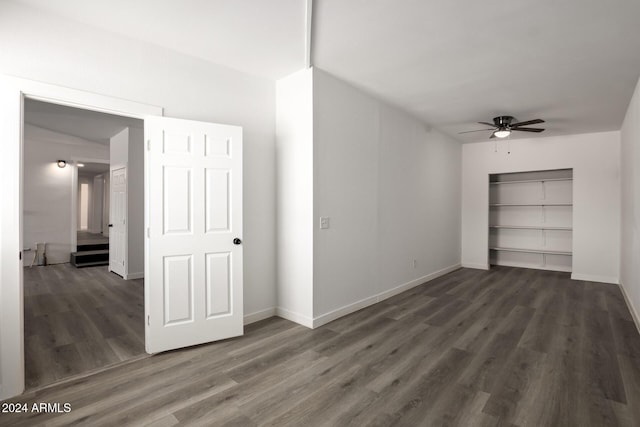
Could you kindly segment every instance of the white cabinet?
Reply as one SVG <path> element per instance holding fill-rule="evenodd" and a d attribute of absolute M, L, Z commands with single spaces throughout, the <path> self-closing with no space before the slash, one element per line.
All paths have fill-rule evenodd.
<path fill-rule="evenodd" d="M 572 195 L 573 181 L 571 169 L 498 174 L 489 175 L 489 244 L 490 264 L 571 272 L 572 254 Z"/>

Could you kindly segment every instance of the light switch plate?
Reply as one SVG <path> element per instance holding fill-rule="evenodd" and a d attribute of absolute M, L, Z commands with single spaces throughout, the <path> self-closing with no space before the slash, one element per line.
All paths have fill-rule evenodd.
<path fill-rule="evenodd" d="M 329 229 L 330 227 L 330 218 L 328 217 L 320 217 L 320 229 Z"/>

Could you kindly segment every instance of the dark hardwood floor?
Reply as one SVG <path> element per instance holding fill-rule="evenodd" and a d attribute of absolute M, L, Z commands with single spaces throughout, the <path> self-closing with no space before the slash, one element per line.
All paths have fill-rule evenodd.
<path fill-rule="evenodd" d="M 87 377 L 21 396 L 11 402 L 54 402 L 71 404 L 70 414 L 0 414 L 0 425 L 100 425 L 311 426 L 574 426 L 640 426 L 640 338 L 617 286 L 572 280 L 564 273 L 500 267 L 487 271 L 462 269 L 312 331 L 277 317 L 247 326 L 243 337 L 162 354 L 135 361 Z"/>
<path fill-rule="evenodd" d="M 69 377 L 124 361 L 144 354 L 144 297 L 143 280 L 124 281 L 118 276 L 107 271 L 107 267 L 88 267 L 79 269 L 67 264 L 24 268 L 25 360 L 25 380 L 27 389 L 36 388 Z"/>
<path fill-rule="evenodd" d="M 93 233 L 86 231 L 77 231 L 77 245 L 101 244 L 109 244 L 109 238 L 101 234 L 97 233 Z"/>

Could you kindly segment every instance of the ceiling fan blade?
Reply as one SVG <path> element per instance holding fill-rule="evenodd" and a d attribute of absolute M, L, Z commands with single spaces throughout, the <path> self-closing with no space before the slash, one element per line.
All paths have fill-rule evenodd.
<path fill-rule="evenodd" d="M 495 133 L 492 133 L 490 137 L 490 139 L 496 138 Z"/>
<path fill-rule="evenodd" d="M 490 128 L 492 129 L 485 129 L 475 130 L 460 132 L 458 132 L 458 134 L 462 134 L 476 132 L 492 130 L 494 130 L 494 128 Z"/>
<path fill-rule="evenodd" d="M 511 127 L 512 129 L 516 127 L 522 126 L 526 126 L 528 125 L 544 123 L 545 121 L 541 119 L 533 119 L 535 120 L 531 120 L 523 122 L 512 124 Z"/>
<path fill-rule="evenodd" d="M 497 127 L 495 124 L 486 122 L 479 122 L 477 123 L 481 124 L 494 127 L 494 128 Z"/>
<path fill-rule="evenodd" d="M 513 128 L 510 130 L 515 131 L 533 132 L 540 133 L 538 132 L 542 132 L 546 129 L 530 128 Z"/>

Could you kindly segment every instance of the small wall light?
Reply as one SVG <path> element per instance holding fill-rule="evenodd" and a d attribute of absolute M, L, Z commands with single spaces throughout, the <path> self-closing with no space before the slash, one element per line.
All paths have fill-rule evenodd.
<path fill-rule="evenodd" d="M 82 163 L 77 163 L 77 167 L 83 167 L 86 166 Z"/>
<path fill-rule="evenodd" d="M 65 160 L 57 160 L 57 164 L 59 168 L 62 168 L 66 167 L 66 163 L 67 164 Z"/>

